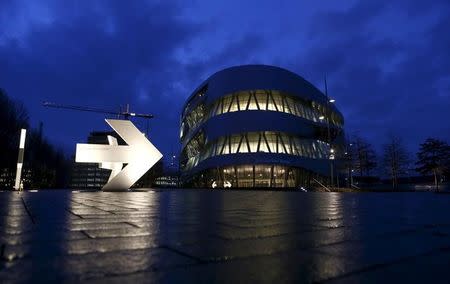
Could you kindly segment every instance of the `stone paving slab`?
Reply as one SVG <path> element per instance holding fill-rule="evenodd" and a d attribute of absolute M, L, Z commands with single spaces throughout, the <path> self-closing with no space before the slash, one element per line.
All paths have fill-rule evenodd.
<path fill-rule="evenodd" d="M 293 192 L 177 190 L 119 193 L 55 191 L 42 190 L 37 192 L 0 192 L 0 283 L 59 282 L 156 283 L 160 282 L 177 283 L 293 283 L 325 282 L 356 283 L 404 282 L 423 283 L 430 279 L 435 283 L 450 283 L 450 196 L 430 193 L 304 193 Z"/>

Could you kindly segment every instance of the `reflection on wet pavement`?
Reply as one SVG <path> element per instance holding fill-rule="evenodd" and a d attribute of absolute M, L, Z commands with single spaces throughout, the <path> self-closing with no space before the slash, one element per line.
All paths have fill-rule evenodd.
<path fill-rule="evenodd" d="M 419 282 L 428 280 L 449 282 L 450 276 L 447 272 L 450 261 L 450 196 L 428 193 L 388 193 L 356 194 L 253 191 L 228 191 L 178 190 L 117 193 L 54 191 L 43 191 L 22 193 L 0 192 L 0 242 L 1 246 L 0 279 L 6 282 L 54 281 L 83 282 L 187 282 L 359 282 L 402 281 Z"/>

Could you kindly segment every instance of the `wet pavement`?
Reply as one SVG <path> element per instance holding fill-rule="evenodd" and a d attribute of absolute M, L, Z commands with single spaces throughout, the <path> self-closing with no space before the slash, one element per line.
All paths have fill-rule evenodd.
<path fill-rule="evenodd" d="M 219 282 L 234 283 L 335 282 L 348 283 L 425 282 L 450 283 L 450 195 L 427 193 L 312 193 L 256 191 L 225 191 L 183 190 L 117 193 L 58 191 L 44 191 L 20 193 L 0 192 L 0 241 L 1 247 L 0 282 L 88 282 L 122 283 L 135 282 L 204 283 Z"/>

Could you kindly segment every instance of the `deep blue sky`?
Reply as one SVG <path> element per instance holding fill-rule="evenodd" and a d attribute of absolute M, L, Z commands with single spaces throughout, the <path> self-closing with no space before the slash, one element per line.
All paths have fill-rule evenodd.
<path fill-rule="evenodd" d="M 428 0 L 278 1 L 122 1 L 0 0 L 0 85 L 12 97 L 25 103 L 34 126 L 41 120 L 44 124 L 44 131 L 49 140 L 63 147 L 67 153 L 74 152 L 76 142 L 84 142 L 89 131 L 107 129 L 102 115 L 42 108 L 41 101 L 115 109 L 129 102 L 135 111 L 152 113 L 157 117 L 150 122 L 150 138 L 166 154 L 178 149 L 179 117 L 182 105 L 193 89 L 214 72 L 233 65 L 248 64 L 272 64 L 296 72 L 322 89 L 324 73 L 328 76 L 329 92 L 346 118 L 346 130 L 350 133 L 358 131 L 379 149 L 389 133 L 399 133 L 411 152 L 415 151 L 419 143 L 430 136 L 450 141 L 450 0 Z M 138 122 L 144 128 L 146 123 Z"/>

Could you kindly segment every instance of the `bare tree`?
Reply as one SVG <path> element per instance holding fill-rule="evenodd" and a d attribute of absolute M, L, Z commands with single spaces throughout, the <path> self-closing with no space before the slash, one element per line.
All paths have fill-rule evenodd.
<path fill-rule="evenodd" d="M 353 154 L 351 150 L 351 143 L 347 143 L 346 148 L 344 153 L 340 158 L 340 163 L 338 164 L 341 170 L 344 171 L 347 177 L 346 179 L 347 181 L 347 185 L 348 187 L 352 187 L 353 183 L 352 172 L 355 167 L 355 160 Z"/>
<path fill-rule="evenodd" d="M 409 161 L 409 156 L 404 145 L 402 141 L 399 137 L 395 136 L 390 136 L 386 144 L 383 145 L 384 152 L 383 155 L 383 165 L 386 171 L 389 175 L 392 181 L 392 185 L 393 189 L 398 189 L 398 180 L 399 176 L 407 172 Z"/>
<path fill-rule="evenodd" d="M 30 169 L 31 175 L 27 180 L 26 187 L 33 187 L 44 188 L 60 186 L 64 185 L 62 180 L 67 173 L 67 161 L 62 151 L 58 150 L 42 137 L 42 123 L 39 130 L 30 129 L 28 121 L 29 120 L 27 112 L 22 103 L 14 101 L 7 96 L 6 92 L 0 88 L 0 173 L 6 175 L 0 187 L 7 187 L 13 183 L 16 166 L 20 129 L 23 128 L 27 129 L 26 151 L 24 165 L 24 169 Z"/>
<path fill-rule="evenodd" d="M 0 88 L 0 152 L 0 173 L 4 175 L 4 184 L 11 184 L 13 181 L 13 177 L 12 173 L 15 168 L 17 156 L 17 150 L 19 142 L 20 128 L 28 128 L 28 115 L 22 104 L 15 102 L 8 97 L 6 92 Z"/>
<path fill-rule="evenodd" d="M 371 171 L 377 166 L 377 162 L 376 153 L 371 144 L 363 138 L 356 133 L 353 137 L 350 149 L 350 154 L 354 162 L 354 167 L 359 173 L 361 177 L 364 175 L 369 176 Z"/>
<path fill-rule="evenodd" d="M 450 146 L 446 142 L 431 138 L 428 138 L 424 143 L 420 144 L 420 148 L 417 154 L 418 161 L 415 164 L 419 167 L 415 169 L 420 173 L 425 174 L 432 173 L 434 177 L 435 187 L 436 191 L 440 190 L 439 189 L 439 180 L 438 176 L 443 175 L 447 169 L 448 171 L 450 164 Z"/>

